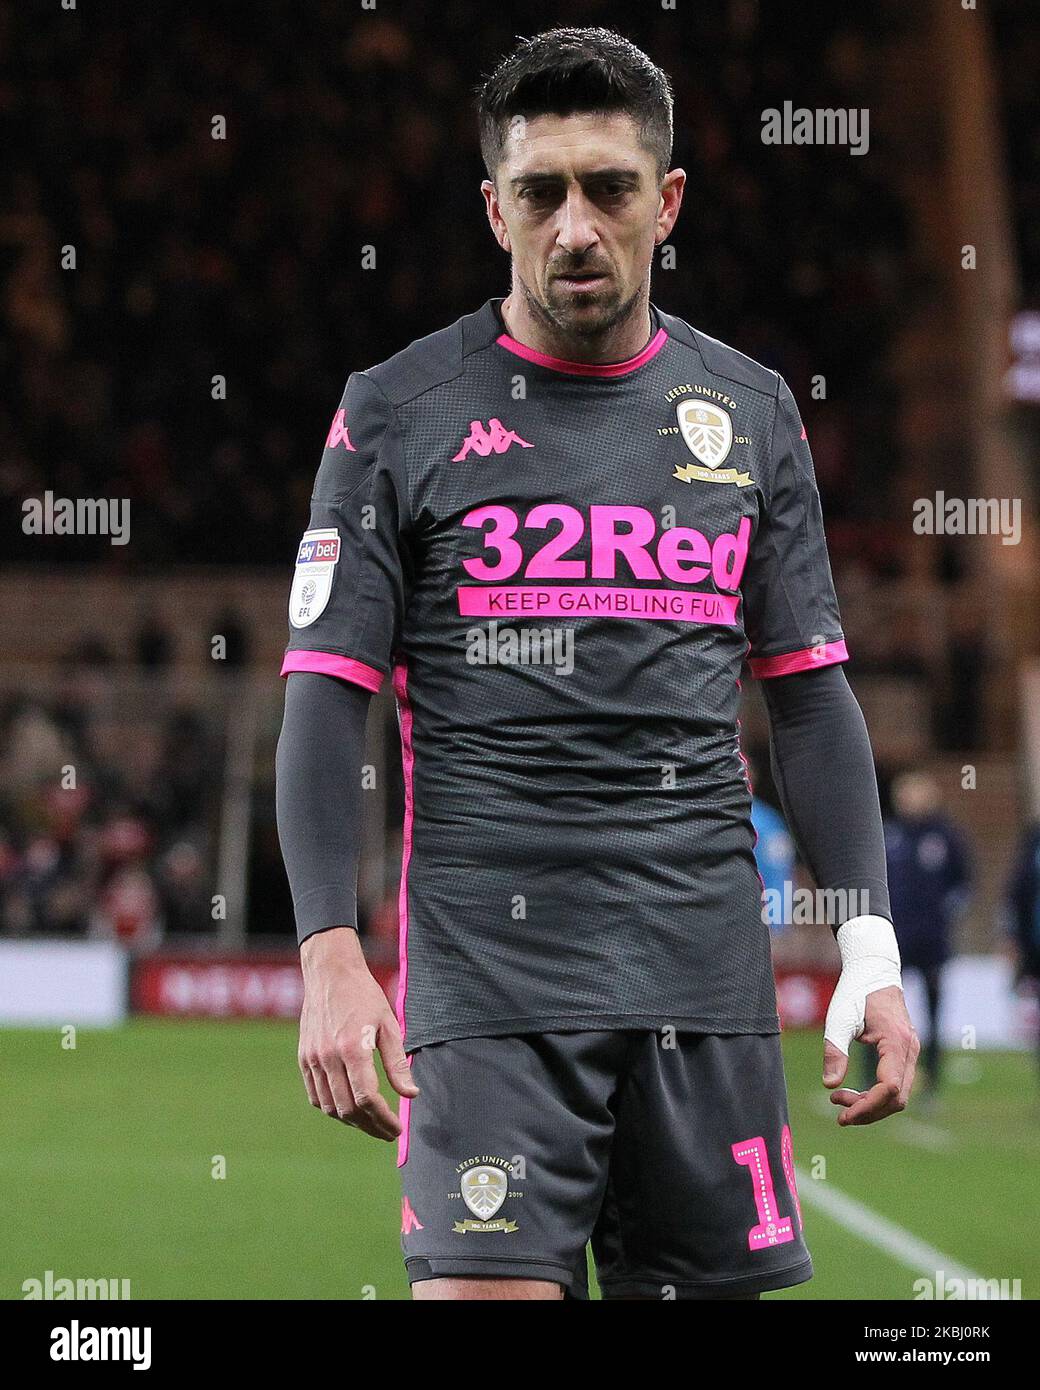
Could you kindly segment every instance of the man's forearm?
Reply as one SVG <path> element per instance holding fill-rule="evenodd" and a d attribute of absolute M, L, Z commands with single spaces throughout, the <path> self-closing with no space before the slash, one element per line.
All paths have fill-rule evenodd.
<path fill-rule="evenodd" d="M 867 913 L 891 919 L 883 832 L 872 751 L 861 709 L 839 665 L 768 679 L 762 683 L 770 720 L 772 770 L 788 825 L 805 862 L 820 888 L 858 894 L 847 899 L 852 905 L 845 918 Z"/>
<path fill-rule="evenodd" d="M 287 677 L 284 718 L 276 756 L 276 809 L 279 838 L 292 893 L 299 941 L 331 926 L 357 927 L 356 891 L 361 821 L 361 771 L 370 691 L 325 675 L 297 672 Z"/>

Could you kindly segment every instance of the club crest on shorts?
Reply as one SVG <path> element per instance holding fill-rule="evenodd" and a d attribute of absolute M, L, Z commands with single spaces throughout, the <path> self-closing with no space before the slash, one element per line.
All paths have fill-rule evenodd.
<path fill-rule="evenodd" d="M 729 412 L 715 405 L 698 400 L 683 400 L 676 407 L 677 419 L 684 442 L 697 459 L 708 468 L 715 469 L 727 458 L 733 443 L 733 427 Z"/>
<path fill-rule="evenodd" d="M 481 1221 L 490 1220 L 498 1211 L 504 1202 L 508 1188 L 508 1175 L 501 1169 L 486 1164 L 468 1171 L 461 1180 L 462 1197 L 470 1211 Z"/>
<path fill-rule="evenodd" d="M 486 1154 L 464 1161 L 456 1170 L 459 1176 L 459 1191 L 450 1193 L 448 1197 L 461 1198 L 475 1219 L 454 1222 L 453 1232 L 459 1234 L 482 1232 L 512 1232 L 518 1229 L 516 1222 L 499 1215 L 506 1200 L 522 1197 L 522 1192 L 510 1189 L 511 1165 L 504 1159 Z"/>
<path fill-rule="evenodd" d="M 330 597 L 335 571 L 340 552 L 340 540 L 336 527 L 305 531 L 298 550 L 295 573 L 289 600 L 289 619 L 292 626 L 299 629 L 307 627 L 317 619 L 325 609 Z"/>

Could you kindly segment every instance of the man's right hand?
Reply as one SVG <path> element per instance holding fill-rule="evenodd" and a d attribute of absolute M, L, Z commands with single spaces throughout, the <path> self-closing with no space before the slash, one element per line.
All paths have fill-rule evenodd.
<path fill-rule="evenodd" d="M 399 1025 L 380 986 L 370 973 L 354 928 L 340 927 L 312 934 L 300 945 L 305 994 L 300 1023 L 299 1064 L 311 1104 L 328 1114 L 375 1137 L 390 1141 L 398 1136 L 402 1126 L 380 1093 L 373 1053 L 378 1049 L 389 1082 L 400 1096 L 412 1098 L 418 1094 L 404 1050 Z"/>

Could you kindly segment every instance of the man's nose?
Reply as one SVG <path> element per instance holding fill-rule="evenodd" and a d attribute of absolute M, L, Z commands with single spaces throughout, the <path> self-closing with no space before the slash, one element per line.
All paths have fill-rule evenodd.
<path fill-rule="evenodd" d="M 580 188 L 570 190 L 560 212 L 560 223 L 556 240 L 558 245 L 570 254 L 576 256 L 584 254 L 598 241 L 598 234 L 594 226 L 593 208 Z"/>

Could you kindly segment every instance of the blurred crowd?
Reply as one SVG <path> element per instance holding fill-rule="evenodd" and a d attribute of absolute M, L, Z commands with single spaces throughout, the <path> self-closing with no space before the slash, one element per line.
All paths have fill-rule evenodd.
<path fill-rule="evenodd" d="M 220 790 L 220 728 L 197 708 L 169 700 L 160 684 L 144 676 L 134 685 L 109 681 L 106 666 L 89 653 L 80 653 L 67 666 L 55 692 L 47 697 L 0 694 L 0 933 L 18 935 L 45 932 L 116 938 L 139 949 L 156 944 L 164 933 L 207 931 L 212 928 L 213 857 Z"/>
<path fill-rule="evenodd" d="M 507 263 L 486 229 L 478 188 L 482 173 L 470 96 L 474 83 L 515 40 L 557 19 L 531 0 L 495 7 L 472 0 L 417 0 L 367 11 L 331 0 L 276 0 L 248 12 L 157 3 L 2 11 L 0 113 L 6 133 L 6 210 L 0 219 L 0 311 L 4 339 L 0 409 L 0 502 L 6 514 L 28 495 L 130 497 L 135 518 L 131 545 L 117 548 L 93 537 L 65 538 L 60 555 L 124 566 L 180 561 L 286 564 L 301 525 L 322 441 L 346 377 L 507 290 Z M 869 99 L 877 35 L 891 43 L 901 18 L 893 0 L 857 14 L 835 5 L 789 6 L 737 0 L 715 6 L 630 7 L 608 0 L 571 0 L 565 22 L 614 24 L 668 68 L 676 93 L 675 159 L 690 175 L 674 270 L 656 272 L 657 301 L 785 374 L 804 407 L 836 555 L 857 554 L 881 569 L 893 565 L 883 521 L 885 475 L 898 464 L 888 350 L 914 285 L 902 210 L 888 179 L 897 155 L 874 130 L 868 159 L 838 147 L 763 146 L 760 112 L 792 98 L 806 106 L 859 106 Z M 37 542 L 16 532 L 4 541 L 7 560 L 38 558 Z M 826 372 L 828 401 L 810 399 L 811 376 Z M 374 248 L 375 268 L 361 269 L 364 248 Z"/>

